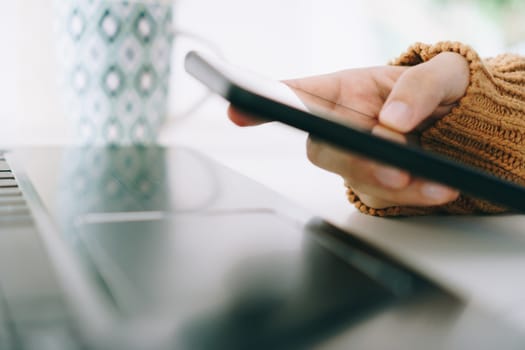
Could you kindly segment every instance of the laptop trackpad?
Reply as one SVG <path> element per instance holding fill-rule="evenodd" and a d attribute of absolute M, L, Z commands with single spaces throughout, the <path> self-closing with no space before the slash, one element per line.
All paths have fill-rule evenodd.
<path fill-rule="evenodd" d="M 227 215 L 175 215 L 157 219 L 129 222 L 95 222 L 80 225 L 74 245 L 76 250 L 98 281 L 100 286 L 114 302 L 117 312 L 125 318 L 168 320 L 194 328 L 211 324 L 233 330 L 236 338 L 245 336 L 247 341 L 268 336 L 286 337 L 311 332 L 327 331 L 326 327 L 338 329 L 343 322 L 392 299 L 392 293 L 330 253 L 299 225 L 268 211 Z"/>

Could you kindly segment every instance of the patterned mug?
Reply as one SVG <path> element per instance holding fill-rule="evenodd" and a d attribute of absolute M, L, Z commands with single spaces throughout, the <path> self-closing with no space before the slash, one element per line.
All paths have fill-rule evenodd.
<path fill-rule="evenodd" d="M 170 69 L 173 32 L 173 6 L 170 2 L 158 0 L 140 1 L 108 0 L 55 0 L 57 49 L 60 83 L 63 93 L 65 110 L 72 123 L 74 140 L 82 144 L 142 144 L 155 143 L 161 128 L 166 119 L 170 77 Z"/>

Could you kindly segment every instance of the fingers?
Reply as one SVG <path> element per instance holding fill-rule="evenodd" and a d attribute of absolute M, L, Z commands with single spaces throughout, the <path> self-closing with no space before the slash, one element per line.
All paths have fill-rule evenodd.
<path fill-rule="evenodd" d="M 258 117 L 253 115 L 242 111 L 234 106 L 230 105 L 228 107 L 228 116 L 232 122 L 239 126 L 250 126 L 262 124 L 268 122 Z"/>
<path fill-rule="evenodd" d="M 454 200 L 459 196 L 458 192 L 442 185 L 421 179 L 412 179 L 409 185 L 401 189 L 388 189 L 362 182 L 355 183 L 347 180 L 347 184 L 360 196 L 360 199 L 367 205 L 374 208 L 379 209 L 391 206 L 435 206 L 445 204 Z M 366 192 L 366 196 L 359 195 Z"/>
<path fill-rule="evenodd" d="M 401 74 L 388 97 L 378 117 L 381 123 L 400 132 L 408 132 L 413 130 L 428 117 L 436 114 L 435 112 L 439 107 L 440 117 L 450 111 L 453 103 L 460 99 L 465 93 L 469 80 L 469 68 L 466 59 L 457 53 L 445 52 L 440 54 L 428 61 L 410 68 Z"/>
<path fill-rule="evenodd" d="M 364 158 L 348 153 L 347 151 L 332 147 L 318 141 L 309 138 L 307 142 L 307 155 L 309 160 L 317 166 L 331 172 L 338 174 L 347 179 L 352 179 L 354 183 L 365 182 L 374 185 L 394 189 L 399 189 L 407 186 L 410 181 L 409 174 L 400 170 L 374 162 Z"/>
<path fill-rule="evenodd" d="M 459 194 L 456 190 L 425 180 L 411 177 L 407 172 L 366 159 L 309 138 L 307 145 L 307 154 L 310 161 L 314 164 L 324 169 L 338 174 L 344 178 L 346 182 L 359 196 L 362 202 L 371 207 L 380 208 L 399 205 L 422 206 L 440 205 L 456 199 Z"/>

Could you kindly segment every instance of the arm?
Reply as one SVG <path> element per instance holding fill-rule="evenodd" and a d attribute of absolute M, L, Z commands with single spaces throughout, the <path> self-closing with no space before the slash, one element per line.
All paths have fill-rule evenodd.
<path fill-rule="evenodd" d="M 443 52 L 455 52 L 464 57 L 468 63 L 470 76 L 465 95 L 459 100 L 457 105 L 446 115 L 425 128 L 421 134 L 420 141 L 424 148 L 446 155 L 457 160 L 483 169 L 498 176 L 525 186 L 525 57 L 508 54 L 482 61 L 472 49 L 467 46 L 457 43 L 444 42 L 433 45 L 415 44 L 404 54 L 394 61 L 392 65 L 405 66 L 415 66 L 428 61 Z M 379 209 L 375 209 L 365 204 L 352 188 L 348 188 L 348 198 L 363 212 L 381 216 L 404 215 L 418 215 L 442 212 L 454 214 L 481 213 L 498 213 L 506 210 L 484 201 L 461 195 L 455 200 L 444 205 L 427 207 L 413 206 L 395 206 Z"/>

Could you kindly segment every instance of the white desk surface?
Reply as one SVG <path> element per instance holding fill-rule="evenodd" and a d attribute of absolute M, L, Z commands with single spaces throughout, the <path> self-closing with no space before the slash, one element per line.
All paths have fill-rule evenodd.
<path fill-rule="evenodd" d="M 188 145 L 201 151 L 222 163 L 245 174 L 280 193 L 315 214 L 381 248 L 450 289 L 472 301 L 499 313 L 525 329 L 525 216 L 518 215 L 445 217 L 441 216 L 394 219 L 372 217 L 360 213 L 346 201 L 343 183 L 339 177 L 317 168 L 309 163 L 305 154 L 305 134 L 277 124 L 241 129 L 227 123 L 224 104 L 219 101 L 211 101 L 195 115 L 174 123 L 163 133 L 163 143 Z M 202 128 L 202 123 L 216 124 L 217 128 Z"/>

